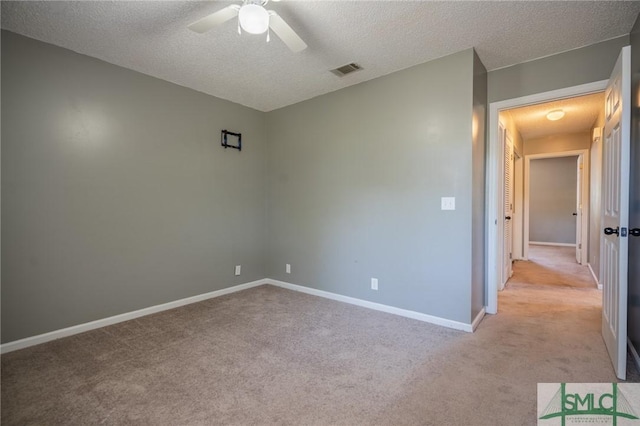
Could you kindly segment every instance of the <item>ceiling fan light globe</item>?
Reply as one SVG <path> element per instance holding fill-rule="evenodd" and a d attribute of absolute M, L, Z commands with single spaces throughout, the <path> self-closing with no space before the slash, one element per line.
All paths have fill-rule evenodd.
<path fill-rule="evenodd" d="M 267 31 L 269 24 L 269 15 L 266 9 L 260 5 L 254 4 L 247 4 L 242 6 L 238 14 L 238 19 L 243 30 L 251 34 L 261 34 Z"/>

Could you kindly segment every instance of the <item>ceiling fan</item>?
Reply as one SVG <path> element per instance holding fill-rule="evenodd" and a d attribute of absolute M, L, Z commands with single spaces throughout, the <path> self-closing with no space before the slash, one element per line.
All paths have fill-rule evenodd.
<path fill-rule="evenodd" d="M 207 16 L 189 25 L 188 28 L 193 31 L 199 33 L 204 33 L 221 24 L 237 16 L 238 18 L 238 31 L 241 35 L 242 30 L 252 34 L 262 34 L 267 32 L 267 43 L 270 39 L 268 30 L 270 29 L 286 44 L 289 49 L 295 53 L 300 52 L 308 46 L 281 17 L 274 10 L 266 10 L 264 6 L 268 3 L 269 0 L 243 0 L 242 5 L 231 5 Z"/>

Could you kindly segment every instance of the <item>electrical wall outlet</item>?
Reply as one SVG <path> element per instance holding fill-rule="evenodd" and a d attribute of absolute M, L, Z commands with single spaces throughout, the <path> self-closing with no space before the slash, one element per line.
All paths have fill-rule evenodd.
<path fill-rule="evenodd" d="M 371 278 L 371 289 L 377 291 L 378 289 L 378 279 L 376 278 Z"/>
<path fill-rule="evenodd" d="M 235 268 L 235 275 L 238 276 L 241 274 L 241 265 L 236 265 Z"/>
<path fill-rule="evenodd" d="M 441 200 L 441 210 L 455 210 L 455 197 L 442 197 Z"/>
<path fill-rule="evenodd" d="M 285 272 L 288 274 L 292 273 L 291 272 L 291 266 L 290 264 L 286 264 L 285 268 Z"/>

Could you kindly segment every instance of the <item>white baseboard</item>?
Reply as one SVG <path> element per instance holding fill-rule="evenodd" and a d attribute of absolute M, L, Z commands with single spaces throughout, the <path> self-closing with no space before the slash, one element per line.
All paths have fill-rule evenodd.
<path fill-rule="evenodd" d="M 377 303 L 316 289 L 289 283 L 272 279 L 266 279 L 267 283 L 279 287 L 304 293 L 350 304 L 375 310 L 410 318 L 429 323 L 467 332 L 473 332 L 483 317 L 485 310 L 483 309 L 474 320 L 472 324 L 468 324 L 443 318 L 403 309 Z"/>
<path fill-rule="evenodd" d="M 262 285 L 267 284 L 267 279 L 262 279 L 255 281 L 246 283 L 198 295 L 166 303 L 145 308 L 138 310 L 101 319 L 38 335 L 10 342 L 0 345 L 0 354 L 2 354 L 73 335 L 137 318 L 159 312 L 217 297 Z"/>
<path fill-rule="evenodd" d="M 486 313 L 486 308 L 483 307 L 481 310 L 473 320 L 471 325 L 472 331 L 475 331 L 478 326 L 484 317 Z"/>
<path fill-rule="evenodd" d="M 530 241 L 529 244 L 532 245 L 554 246 L 567 247 L 576 247 L 576 244 L 566 243 L 545 242 Z"/>
<path fill-rule="evenodd" d="M 591 274 L 595 281 L 599 290 L 602 290 L 602 285 L 599 281 L 599 280 L 592 268 L 592 267 L 590 263 L 587 263 L 587 265 Z"/>
<path fill-rule="evenodd" d="M 154 306 L 85 323 L 6 343 L 0 345 L 0 354 L 6 353 L 92 330 L 163 311 L 217 297 L 262 285 L 268 284 L 350 304 L 414 319 L 425 322 L 467 332 L 474 332 L 486 313 L 485 308 L 480 311 L 471 324 L 464 323 L 434 316 L 350 297 L 285 282 L 271 279 L 263 279 L 246 283 Z"/>
<path fill-rule="evenodd" d="M 630 351 L 634 360 L 636 364 L 636 367 L 640 373 L 640 355 L 629 338 L 627 338 L 628 347 L 630 348 Z"/>

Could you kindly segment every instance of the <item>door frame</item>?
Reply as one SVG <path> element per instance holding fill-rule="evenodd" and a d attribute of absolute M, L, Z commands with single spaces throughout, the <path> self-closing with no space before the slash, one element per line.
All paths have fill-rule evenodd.
<path fill-rule="evenodd" d="M 530 221 L 530 166 L 531 160 L 577 156 L 582 155 L 583 161 L 583 174 L 582 172 L 580 187 L 583 204 L 581 219 L 582 241 L 583 247 L 585 247 L 584 235 L 588 235 L 589 225 L 589 205 L 583 201 L 589 198 L 589 149 L 580 149 L 582 150 L 562 151 L 550 153 L 533 154 L 525 156 L 524 189 L 524 244 L 523 248 L 524 258 L 528 259 L 529 246 L 530 240 L 530 231 L 529 227 Z M 586 254 L 586 250 L 581 249 L 581 264 L 586 265 L 588 258 Z"/>
<path fill-rule="evenodd" d="M 489 103 L 489 134 L 487 150 L 487 169 L 486 192 L 487 196 L 486 215 L 487 248 L 486 265 L 486 313 L 495 315 L 498 311 L 498 291 L 501 274 L 500 270 L 503 257 L 502 248 L 503 233 L 501 225 L 503 221 L 498 222 L 498 218 L 504 217 L 502 180 L 504 176 L 504 167 L 501 156 L 502 152 L 500 147 L 498 134 L 499 118 L 499 112 L 503 110 L 600 92 L 605 91 L 608 80 L 594 82 L 550 91 Z"/>
<path fill-rule="evenodd" d="M 524 155 L 516 150 L 514 150 L 515 155 L 514 174 L 514 181 L 515 185 L 514 196 L 514 215 L 513 244 L 512 251 L 514 255 L 513 260 L 525 260 L 523 245 L 524 238 L 523 234 L 524 224 Z"/>

